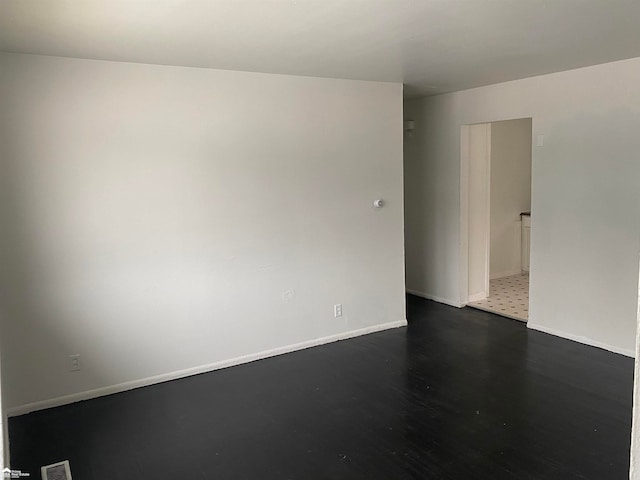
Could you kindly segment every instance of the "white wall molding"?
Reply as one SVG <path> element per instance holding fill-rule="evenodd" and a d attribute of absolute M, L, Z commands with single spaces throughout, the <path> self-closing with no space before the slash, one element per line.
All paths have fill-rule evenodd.
<path fill-rule="evenodd" d="M 491 280 L 502 278 L 515 275 L 520 275 L 518 274 L 524 273 L 522 269 L 514 269 L 514 270 L 502 272 L 499 272 L 491 275 Z"/>
<path fill-rule="evenodd" d="M 571 334 L 566 332 L 540 325 L 534 324 L 528 321 L 527 325 L 530 329 L 553 335 L 587 345 L 603 349 L 615 353 L 627 356 L 628 357 L 635 358 L 635 351 L 621 348 L 608 344 L 591 339 L 592 338 Z"/>
<path fill-rule="evenodd" d="M 490 225 L 491 219 L 491 148 L 492 128 L 490 123 L 483 124 L 467 125 L 461 127 L 461 177 L 460 184 L 461 198 L 467 198 L 466 204 L 460 203 L 461 218 L 467 218 L 467 223 L 461 226 L 461 235 L 465 235 L 465 241 L 460 241 L 460 246 L 467 249 L 466 256 L 461 251 L 461 258 L 467 257 L 467 264 L 460 266 L 467 269 L 464 275 L 467 279 L 467 295 L 461 290 L 460 299 L 472 302 L 471 298 L 485 298 L 489 296 L 490 282 L 490 261 L 491 239 Z M 468 140 L 462 137 L 468 133 Z M 468 155 L 464 159 L 462 155 Z"/>
<path fill-rule="evenodd" d="M 479 294 L 469 295 L 469 302 L 477 302 L 485 299 L 489 296 L 483 293 L 477 293 Z"/>
<path fill-rule="evenodd" d="M 441 303 L 458 308 L 462 308 L 464 305 L 458 302 L 453 301 L 445 298 L 410 289 L 406 289 L 407 293 L 417 296 L 440 303 Z"/>
<path fill-rule="evenodd" d="M 406 319 L 358 329 L 269 350 L 190 368 L 123 383 L 31 403 L 10 408 L 7 413 L 9 417 L 21 415 L 36 411 L 123 392 L 143 387 L 222 369 L 305 349 L 377 332 L 407 326 Z"/>

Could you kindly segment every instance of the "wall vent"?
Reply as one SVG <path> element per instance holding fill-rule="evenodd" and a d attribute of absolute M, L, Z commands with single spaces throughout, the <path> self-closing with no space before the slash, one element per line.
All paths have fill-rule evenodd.
<path fill-rule="evenodd" d="M 41 472 L 42 480 L 72 480 L 70 469 L 69 461 L 65 459 L 65 461 L 41 467 Z"/>

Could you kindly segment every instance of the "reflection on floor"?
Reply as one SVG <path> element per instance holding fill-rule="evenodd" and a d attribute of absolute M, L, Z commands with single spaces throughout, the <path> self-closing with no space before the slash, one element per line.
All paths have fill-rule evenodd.
<path fill-rule="evenodd" d="M 487 311 L 526 322 L 528 321 L 529 296 L 529 273 L 523 273 L 517 275 L 495 279 L 490 281 L 490 295 L 487 299 L 467 304 L 471 307 Z"/>

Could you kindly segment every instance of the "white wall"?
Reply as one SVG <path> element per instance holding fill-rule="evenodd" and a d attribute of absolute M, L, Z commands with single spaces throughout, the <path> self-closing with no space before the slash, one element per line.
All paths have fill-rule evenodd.
<path fill-rule="evenodd" d="M 405 158 L 407 287 L 456 304 L 461 304 L 461 280 L 460 125 L 532 117 L 534 145 L 537 135 L 545 134 L 544 147 L 534 147 L 532 159 L 532 237 L 530 305 L 530 327 L 548 331 L 630 355 L 634 354 L 638 276 L 637 256 L 640 249 L 640 160 L 640 96 L 637 91 L 640 74 L 639 58 L 405 102 L 405 119 L 415 120 L 414 136 L 407 141 Z"/>
<path fill-rule="evenodd" d="M 491 123 L 491 171 L 490 256 L 490 270 L 491 278 L 497 278 L 520 273 L 522 268 L 521 249 L 521 212 L 531 211 L 531 158 L 532 146 L 531 139 L 532 123 L 530 118 Z"/>
<path fill-rule="evenodd" d="M 3 236 L 0 306 L 6 318 L 2 336 L 3 378 L 6 405 L 13 413 L 54 403 L 46 400 L 122 384 L 165 378 L 168 372 L 188 373 L 239 357 L 324 339 L 404 324 L 402 141 L 402 85 L 392 84 L 5 54 L 0 56 L 1 192 Z M 81 354 L 82 371 L 69 373 L 68 354 Z M 333 304 L 343 303 L 344 317 L 334 319 Z M 371 207 L 377 197 L 387 201 L 382 210 Z"/>

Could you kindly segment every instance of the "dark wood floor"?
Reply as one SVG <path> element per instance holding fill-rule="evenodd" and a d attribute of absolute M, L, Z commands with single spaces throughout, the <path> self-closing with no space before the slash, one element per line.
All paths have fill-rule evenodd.
<path fill-rule="evenodd" d="M 10 419 L 12 467 L 39 477 L 39 466 L 69 458 L 74 480 L 161 479 L 427 479 L 571 479 L 624 480 L 628 476 L 633 368 L 634 360 L 530 330 L 522 323 L 472 309 L 456 309 L 413 297 L 408 298 L 409 327 L 378 333 L 236 367 Z"/>

